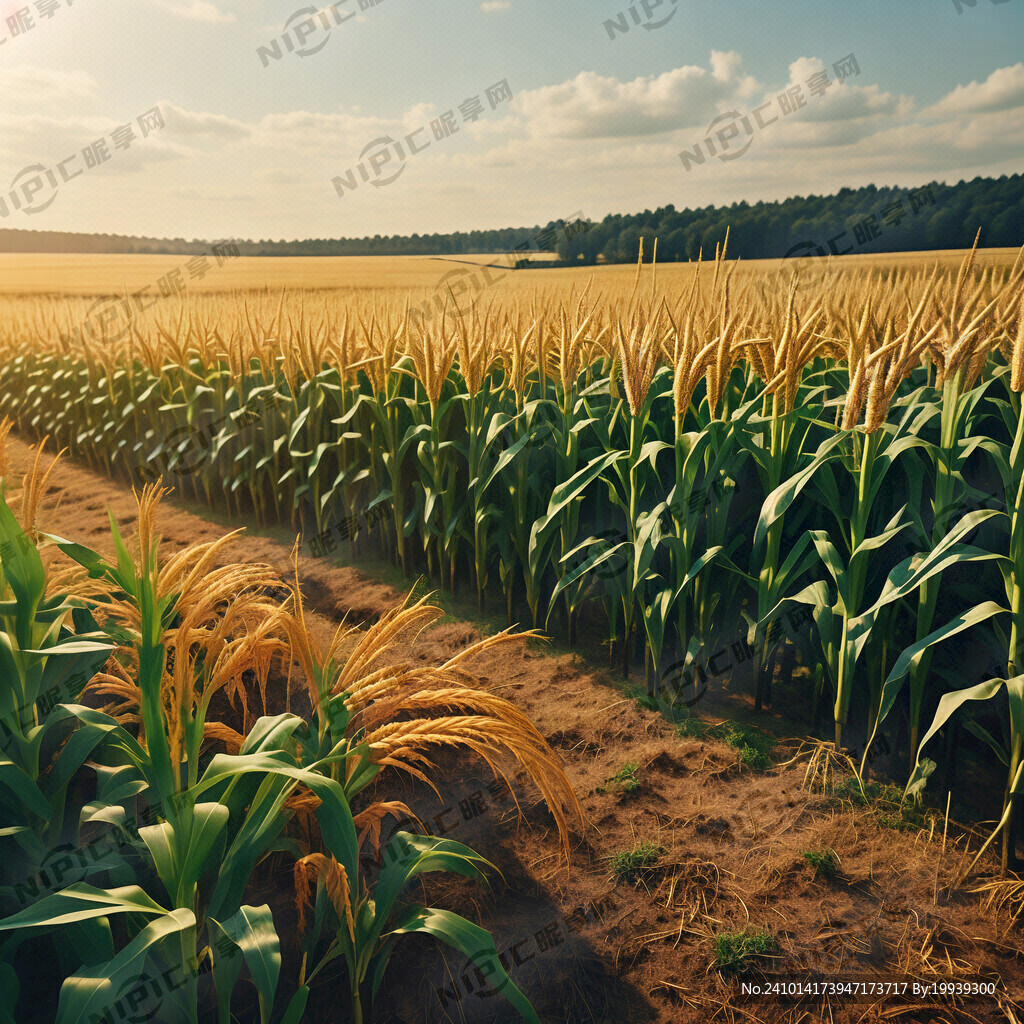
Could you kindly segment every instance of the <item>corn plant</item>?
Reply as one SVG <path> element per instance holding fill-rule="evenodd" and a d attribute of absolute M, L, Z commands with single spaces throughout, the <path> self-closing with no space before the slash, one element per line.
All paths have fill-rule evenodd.
<path fill-rule="evenodd" d="M 365 632 L 340 626 L 327 649 L 321 649 L 307 628 L 300 598 L 290 628 L 293 645 L 306 676 L 314 714 L 310 727 L 297 733 L 301 761 L 339 781 L 349 801 L 369 786 L 384 768 L 404 770 L 420 776 L 430 747 L 461 747 L 489 759 L 502 747 L 522 764 L 539 788 L 555 818 L 567 851 L 566 814 L 579 815 L 578 804 L 553 752 L 530 722 L 508 702 L 468 687 L 460 680 L 460 668 L 477 654 L 512 640 L 507 631 L 477 642 L 441 666 L 414 668 L 408 665 L 375 669 L 378 659 L 443 614 L 424 599 L 390 612 Z M 301 906 L 307 895 L 311 876 L 317 878 L 313 926 L 304 937 L 299 999 L 327 964 L 343 955 L 348 970 L 353 1020 L 362 1021 L 377 994 L 394 947 L 403 934 L 428 934 L 463 952 L 493 979 L 526 1020 L 537 1021 L 529 1004 L 504 972 L 489 934 L 458 915 L 399 900 L 410 881 L 427 871 L 450 871 L 483 881 L 488 861 L 459 843 L 398 832 L 385 850 L 383 868 L 373 885 L 327 841 L 325 853 L 311 852 L 297 862 L 295 879 Z M 371 804 L 355 821 L 378 837 L 384 816 L 409 811 L 402 803 Z M 343 661 L 339 652 L 355 633 L 357 644 Z M 331 936 L 316 965 L 312 966 L 324 935 Z M 407 710 L 419 717 L 396 721 Z"/>
<path fill-rule="evenodd" d="M 381 353 L 370 357 L 365 371 L 371 393 L 358 392 L 338 426 L 349 426 L 365 405 L 372 414 L 371 422 L 359 432 L 362 449 L 367 455 L 361 462 L 375 486 L 376 492 L 370 506 L 389 501 L 393 508 L 392 527 L 395 561 L 405 575 L 408 571 L 405 540 L 409 533 L 406 520 L 406 480 L 408 454 L 416 439 L 416 428 L 411 412 L 415 404 L 402 385 L 405 380 L 396 353 L 397 335 L 391 335 Z"/>
<path fill-rule="evenodd" d="M 281 642 L 273 635 L 276 619 L 257 598 L 240 598 L 237 591 L 262 582 L 259 567 L 207 570 L 215 549 L 193 549 L 160 568 L 152 522 L 159 493 L 149 487 L 140 498 L 139 557 L 134 561 L 112 520 L 116 565 L 77 544 L 51 537 L 60 549 L 84 567 L 108 596 L 96 606 L 112 615 L 130 671 L 100 676 L 98 692 L 111 694 L 119 707 L 141 723 L 138 737 L 107 714 L 76 705 L 66 707 L 85 732 L 103 735 L 102 762 L 122 770 L 108 774 L 97 819 L 123 825 L 125 799 L 141 795 L 161 820 L 138 831 L 140 851 L 154 868 L 160 890 L 151 895 L 135 884 L 106 890 L 79 882 L 0 922 L 0 931 L 63 927 L 87 921 L 101 926 L 97 950 L 61 987 L 58 1024 L 106 1011 L 123 987 L 135 985 L 149 966 L 158 972 L 183 968 L 198 958 L 209 962 L 217 992 L 219 1019 L 226 1022 L 242 955 L 258 988 L 262 1021 L 269 1021 L 279 970 L 278 939 L 267 907 L 247 907 L 240 902 L 256 862 L 278 838 L 287 818 L 286 801 L 300 783 L 321 800 L 317 815 L 325 839 L 354 871 L 358 853 L 355 826 L 341 785 L 321 772 L 319 763 L 301 769 L 286 752 L 300 719 L 290 715 L 258 720 L 236 755 L 217 755 L 201 772 L 199 755 L 211 698 L 220 688 L 234 685 L 251 664 L 264 664 Z M 159 1011 L 169 1019 L 198 1020 L 198 977 L 193 972 L 167 994 L 169 1002 Z M 107 923 L 112 915 L 127 915 L 129 942 L 115 953 Z M 228 616 L 211 629 L 221 600 L 235 595 Z M 168 650 L 174 651 L 173 668 L 168 669 Z"/>
<path fill-rule="evenodd" d="M 790 503 L 778 500 L 779 495 L 810 461 L 803 449 L 813 426 L 812 420 L 823 406 L 784 410 L 777 394 L 771 401 L 772 411 L 769 417 L 751 417 L 751 425 L 765 427 L 768 443 L 765 447 L 755 434 L 745 435 L 740 442 L 751 455 L 761 477 L 766 497 L 754 532 L 748 578 L 756 588 L 755 617 L 743 613 L 749 627 L 747 642 L 758 653 L 755 706 L 759 710 L 768 695 L 771 669 L 777 645 L 769 642 L 772 623 L 786 595 L 809 567 L 808 546 L 811 537 L 805 532 L 788 551 L 783 554 L 784 522 Z"/>
<path fill-rule="evenodd" d="M 539 527 L 546 530 L 556 512 L 561 512 L 595 479 L 601 478 L 610 506 L 626 525 L 622 541 L 610 543 L 599 537 L 589 538 L 562 559 L 563 563 L 579 551 L 591 552 L 580 565 L 560 577 L 551 601 L 587 574 L 613 562 L 620 567 L 605 580 L 621 606 L 623 626 L 622 671 L 628 677 L 630 665 L 630 648 L 638 611 L 657 648 L 655 655 L 659 661 L 672 591 L 667 589 L 646 615 L 644 598 L 649 581 L 657 577 L 652 566 L 662 537 L 661 518 L 667 506 L 662 501 L 652 510 L 641 510 L 645 490 L 656 480 L 656 457 L 672 445 L 656 437 L 645 440 L 652 423 L 652 406 L 670 375 L 668 369 L 657 370 L 656 320 L 648 318 L 641 326 L 634 321 L 629 341 L 621 325 L 618 329 L 618 353 L 621 361 L 625 398 L 616 396 L 613 364 L 611 376 L 590 386 L 582 396 L 590 424 L 600 442 L 596 453 L 586 466 L 553 495 L 549 511 Z M 592 395 L 597 396 L 606 388 L 611 401 L 609 417 L 595 416 Z M 620 419 L 627 431 L 628 449 L 618 449 L 614 434 Z"/>
<path fill-rule="evenodd" d="M 985 741 L 1007 771 L 1002 814 L 996 828 L 975 858 L 974 864 L 995 837 L 1002 831 L 1002 848 L 1001 867 L 1004 875 L 1010 867 L 1014 819 L 1018 804 L 1024 793 L 1024 673 L 1010 678 L 994 678 L 967 688 L 943 694 L 931 725 L 923 737 L 917 751 L 915 767 L 906 790 L 907 796 L 921 791 L 935 767 L 934 762 L 924 757 L 924 749 L 937 732 L 947 725 L 952 716 L 969 702 L 992 700 L 1005 690 L 1009 708 L 1008 725 L 1001 740 L 994 737 L 976 722 L 969 723 L 968 728 Z"/>
<path fill-rule="evenodd" d="M 999 473 L 1006 495 L 1015 494 L 1015 500 L 1008 514 L 990 512 L 1007 525 L 1005 553 L 991 555 L 998 558 L 1007 602 L 1005 607 L 990 601 L 977 606 L 961 628 L 966 628 L 993 615 L 1009 617 L 1009 631 L 1001 630 L 1006 675 L 943 696 L 930 728 L 916 749 L 916 762 L 908 792 L 926 782 L 929 762 L 922 757 L 925 745 L 967 702 L 992 700 L 1005 689 L 1009 708 L 1008 726 L 1002 740 L 997 739 L 975 722 L 967 726 L 985 741 L 1007 770 L 1003 813 L 994 835 L 1003 831 L 1001 864 L 1004 874 L 1008 869 L 1011 858 L 1017 803 L 1024 790 L 1022 763 L 1024 751 L 1024 677 L 1021 673 L 1021 647 L 1024 634 L 1024 602 L 1020 580 L 1024 571 L 1024 520 L 1020 505 L 1024 499 L 1024 419 L 1021 415 L 1019 394 L 1024 388 L 1024 324 L 1018 330 L 1008 382 L 1008 401 L 999 407 L 1008 428 L 1012 429 L 1012 444 L 1005 445 L 991 439 L 978 440 L 975 444 L 988 452 Z"/>
<path fill-rule="evenodd" d="M 835 536 L 842 538 L 843 554 L 824 530 L 806 532 L 792 552 L 795 579 L 808 565 L 799 555 L 808 537 L 835 585 L 835 591 L 823 580 L 814 581 L 791 600 L 811 605 L 834 695 L 835 743 L 839 747 L 849 711 L 856 662 L 871 642 L 878 617 L 909 586 L 921 586 L 949 564 L 927 559 L 917 574 L 911 574 L 886 602 L 872 605 L 866 596 L 875 554 L 911 524 L 899 509 L 877 535 L 868 537 L 876 505 L 887 476 L 905 453 L 924 444 L 919 435 L 923 424 L 930 418 L 930 410 L 908 399 L 897 425 L 883 421 L 898 386 L 914 364 L 924 343 L 912 339 L 911 330 L 896 340 L 886 335 L 884 344 L 871 355 L 873 366 L 868 370 L 867 326 L 872 314 L 866 309 L 857 334 L 851 344 L 850 389 L 847 395 L 841 429 L 823 441 L 809 463 L 767 497 L 755 536 L 755 549 L 806 486 L 812 485 L 836 524 Z M 850 487 L 839 488 L 831 469 L 838 463 L 845 471 Z M 865 398 L 871 392 L 865 429 L 856 428 Z M 883 630 L 874 632 L 875 641 L 890 621 L 883 619 Z M 975 556 L 963 550 L 958 554 L 966 560 Z M 945 537 L 943 551 L 953 543 Z"/>
<path fill-rule="evenodd" d="M 5 501 L 4 482 L 0 478 L 0 671 L 5 684 L 0 689 L 0 802 L 4 820 L 0 905 L 7 912 L 37 896 L 41 890 L 53 879 L 48 865 L 60 862 L 60 876 L 115 869 L 121 864 L 113 855 L 83 863 L 69 856 L 63 864 L 60 856 L 81 846 L 78 806 L 82 795 L 79 787 L 89 773 L 87 766 L 107 740 L 101 729 L 82 728 L 69 707 L 107 660 L 113 645 L 100 631 L 87 609 L 68 600 L 63 594 L 47 594 L 47 575 L 33 539 L 21 527 Z M 18 993 L 16 985 L 4 993 L 3 1009 L 10 1014 Z M 0 955 L 5 971 L 18 943 L 8 941 Z"/>
<path fill-rule="evenodd" d="M 324 933 L 330 936 L 328 947 L 314 967 L 302 975 L 299 999 L 318 974 L 332 961 L 343 956 L 349 977 L 353 1024 L 362 1024 L 379 990 L 391 958 L 404 935 L 429 935 L 467 956 L 526 1021 L 539 1024 L 539 1019 L 526 998 L 505 972 L 490 933 L 457 914 L 401 900 L 402 893 L 418 877 L 426 872 L 441 871 L 459 874 L 481 882 L 487 881 L 482 869 L 494 866 L 470 849 L 455 841 L 398 832 L 383 852 L 383 867 L 372 891 L 353 904 L 349 901 L 347 878 L 337 861 L 319 856 L 302 859 L 297 867 L 301 897 L 309 898 L 303 891 L 309 870 L 317 874 L 316 896 L 313 902 L 314 926 L 303 938 L 304 959 L 314 953 Z"/>
<path fill-rule="evenodd" d="M 509 624 L 513 622 L 513 606 L 516 576 L 521 574 L 528 614 L 533 628 L 537 627 L 544 590 L 544 578 L 550 562 L 550 554 L 564 515 L 579 495 L 598 474 L 589 475 L 586 468 L 564 484 L 557 484 L 551 491 L 546 513 L 543 506 L 544 490 L 539 472 L 551 436 L 549 424 L 544 420 L 542 400 L 536 399 L 525 404 L 514 420 L 516 439 L 509 451 L 516 456 L 506 464 L 515 470 L 508 473 L 505 486 L 509 512 L 509 532 L 501 535 L 500 552 L 507 597 Z"/>
<path fill-rule="evenodd" d="M 992 316 L 1005 292 L 1020 288 L 1021 274 L 1015 268 L 1003 288 L 988 298 L 984 281 L 979 281 L 973 289 L 968 289 L 968 280 L 975 258 L 981 229 L 971 251 L 964 259 L 956 279 L 948 309 L 940 309 L 941 318 L 926 332 L 921 323 L 934 278 L 913 315 L 907 331 L 917 331 L 925 340 L 938 367 L 937 382 L 942 392 L 938 411 L 941 425 L 939 444 L 931 449 L 934 479 L 932 504 L 933 520 L 931 544 L 938 544 L 953 511 L 962 502 L 966 486 L 963 476 L 964 463 L 978 443 L 975 433 L 978 408 L 989 382 L 975 386 L 985 367 L 994 338 Z M 911 754 L 918 748 L 921 697 L 931 662 L 930 652 L 926 648 L 911 669 L 910 684 L 912 699 L 911 728 Z M 940 578 L 935 576 L 920 589 L 917 614 L 917 641 L 931 632 L 938 598 Z M 932 341 L 932 336 L 942 330 L 941 342 Z"/>

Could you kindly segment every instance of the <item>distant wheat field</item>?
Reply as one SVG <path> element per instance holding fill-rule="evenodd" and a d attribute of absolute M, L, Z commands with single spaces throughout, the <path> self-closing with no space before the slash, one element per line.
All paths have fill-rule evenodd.
<path fill-rule="evenodd" d="M 486 264 L 495 265 L 487 289 L 531 288 L 584 283 L 591 278 L 608 288 L 632 284 L 635 267 L 621 264 L 569 268 L 531 269 L 512 274 L 507 253 L 442 256 L 300 257 L 246 257 L 229 259 L 220 267 L 211 255 L 208 272 L 200 279 L 187 268 L 193 257 L 168 255 L 121 255 L 0 253 L 0 295 L 59 295 L 97 297 L 149 287 L 158 292 L 160 279 L 179 269 L 188 292 L 278 291 L 287 290 L 375 291 L 390 296 L 431 292 L 445 275 Z M 833 262 L 846 268 L 869 266 L 909 268 L 936 262 L 954 266 L 963 256 L 961 249 L 890 254 L 853 254 L 835 258 Z M 786 265 L 801 268 L 824 267 L 826 259 L 816 258 L 750 261 L 745 266 L 760 273 Z M 659 264 L 658 275 L 664 285 L 690 280 L 695 263 Z M 1012 266 L 1015 249 L 980 250 L 976 266 Z M 534 263 L 554 260 L 553 254 L 529 254 Z"/>
<path fill-rule="evenodd" d="M 289 346 L 358 330 L 363 334 L 407 318 L 410 325 L 447 321 L 449 330 L 456 326 L 455 310 L 464 315 L 471 334 L 482 333 L 485 319 L 525 325 L 547 322 L 582 304 L 592 311 L 594 328 L 611 325 L 636 301 L 664 303 L 673 308 L 691 291 L 696 273 L 710 280 L 714 264 L 680 263 L 659 264 L 652 260 L 653 240 L 645 240 L 643 268 L 624 264 L 571 267 L 535 266 L 552 260 L 552 254 L 528 254 L 534 266 L 516 269 L 517 254 L 355 257 L 255 257 L 158 255 L 0 254 L 0 343 L 78 348 L 83 343 L 183 342 L 197 338 L 274 338 Z M 729 262 L 736 298 L 758 307 L 796 282 L 799 307 L 816 296 L 857 293 L 874 280 L 894 303 L 906 283 L 940 269 L 939 289 L 955 276 L 962 250 Z M 974 267 L 1006 279 L 1018 254 L 1011 248 L 978 251 Z"/>
<path fill-rule="evenodd" d="M 471 254 L 446 256 L 292 257 L 251 257 L 229 258 L 219 267 L 214 256 L 208 256 L 209 269 L 202 278 L 188 268 L 194 257 L 178 255 L 122 255 L 1 253 L 0 258 L 0 294 L 55 294 L 98 296 L 157 284 L 161 278 L 179 268 L 188 291 L 223 292 L 267 289 L 364 290 L 390 292 L 432 288 L 438 279 L 450 270 L 490 263 L 510 271 L 507 254 Z M 530 254 L 531 261 L 542 262 L 556 258 L 551 253 Z"/>

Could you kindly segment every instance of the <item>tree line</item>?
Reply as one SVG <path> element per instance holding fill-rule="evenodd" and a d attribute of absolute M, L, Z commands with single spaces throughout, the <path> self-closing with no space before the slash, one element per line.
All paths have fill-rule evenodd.
<path fill-rule="evenodd" d="M 284 241 L 234 239 L 242 256 L 436 255 L 511 252 L 529 247 L 557 253 L 562 261 L 572 264 L 635 261 L 642 237 L 648 256 L 657 238 L 659 262 L 686 261 L 711 256 L 729 229 L 729 255 L 750 259 L 829 254 L 897 252 L 969 248 L 980 226 L 984 247 L 1017 247 L 1024 243 L 1024 174 L 946 184 L 934 181 L 917 187 L 880 187 L 843 188 L 831 196 L 799 196 L 777 201 L 677 209 L 673 204 L 635 214 L 610 214 L 600 221 L 586 220 L 569 232 L 561 220 L 542 225 L 463 232 Z M 8 229 L 0 229 L 0 251 L 129 254 L 197 254 L 209 252 L 209 241 Z"/>
<path fill-rule="evenodd" d="M 712 256 L 729 229 L 728 254 L 750 259 L 813 255 L 959 249 L 970 247 L 980 226 L 983 247 L 1018 247 L 1024 243 L 1024 174 L 996 178 L 978 178 L 949 185 L 936 182 L 908 188 L 866 186 L 858 189 L 842 188 L 835 195 L 795 197 L 779 202 L 735 203 L 727 207 L 676 210 L 672 205 L 631 215 L 613 215 L 560 243 L 559 254 L 564 261 L 589 263 L 636 261 L 641 237 L 645 239 L 645 252 L 649 254 L 657 238 L 659 261 L 683 261 Z"/>

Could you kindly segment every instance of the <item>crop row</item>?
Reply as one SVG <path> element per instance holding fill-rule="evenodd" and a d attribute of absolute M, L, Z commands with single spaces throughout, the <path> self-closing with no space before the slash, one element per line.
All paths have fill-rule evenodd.
<path fill-rule="evenodd" d="M 509 621 L 562 629 L 571 643 L 580 617 L 601 615 L 626 675 L 642 645 L 649 693 L 657 697 L 670 668 L 688 679 L 700 670 L 702 652 L 740 629 L 755 661 L 757 706 L 766 698 L 784 643 L 775 625 L 797 605 L 809 609 L 811 624 L 801 643 L 818 690 L 830 690 L 837 746 L 853 715 L 862 733 L 872 738 L 898 704 L 905 714 L 912 770 L 907 792 L 918 792 L 934 767 L 923 747 L 963 704 L 986 697 L 1010 697 L 1003 734 L 972 717 L 969 724 L 1007 766 L 1004 858 L 1009 855 L 1011 792 L 1021 790 L 1024 692 L 1019 653 L 1024 635 L 1024 527 L 1019 520 L 1024 453 L 1020 398 L 1024 377 L 1020 260 L 1009 275 L 975 271 L 973 251 L 955 276 L 942 272 L 880 275 L 802 297 L 797 282 L 750 278 L 732 295 L 733 266 L 716 259 L 711 282 L 699 280 L 675 303 L 639 296 L 640 278 L 621 318 L 598 317 L 584 295 L 574 307 L 463 315 L 454 307 L 426 330 L 390 312 L 331 339 L 273 342 L 253 324 L 245 344 L 189 333 L 188 322 L 129 348 L 7 344 L 1 406 L 28 434 L 49 435 L 97 467 L 133 480 L 162 476 L 211 505 L 248 517 L 305 524 L 314 538 L 328 538 L 336 522 L 376 524 L 371 536 L 406 574 L 424 570 L 444 588 L 468 581 L 482 609 L 488 593 L 502 593 Z M 964 689 L 965 660 L 951 678 L 935 660 L 942 644 L 967 632 L 998 675 Z M 366 538 L 348 529 L 353 547 Z"/>

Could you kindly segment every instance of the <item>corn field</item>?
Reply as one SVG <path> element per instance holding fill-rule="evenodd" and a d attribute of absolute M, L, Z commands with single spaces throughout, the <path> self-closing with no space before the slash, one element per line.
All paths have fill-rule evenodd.
<path fill-rule="evenodd" d="M 408 577 L 425 573 L 439 589 L 574 644 L 581 623 L 600 623 L 614 663 L 625 676 L 642 675 L 650 697 L 673 701 L 700 675 L 708 652 L 738 641 L 751 654 L 756 705 L 767 703 L 784 650 L 798 648 L 813 706 L 832 704 L 835 743 L 889 733 L 906 751 L 907 793 L 920 793 L 939 758 L 955 758 L 958 728 L 988 746 L 1005 768 L 1003 863 L 1012 855 L 1014 793 L 1024 792 L 1024 665 L 1024 528 L 1020 516 L 1024 470 L 1024 316 L 1024 260 L 981 263 L 974 250 L 956 267 L 946 262 L 756 269 L 728 260 L 726 250 L 664 287 L 656 265 L 641 262 L 629 289 L 494 293 L 464 313 L 455 295 L 432 317 L 418 315 L 411 302 L 250 293 L 192 298 L 161 309 L 117 339 L 76 328 L 76 305 L 61 311 L 41 299 L 13 298 L 0 330 L 1 408 L 25 438 L 51 440 L 94 468 L 136 484 L 163 479 L 188 497 L 247 521 L 286 525 L 315 540 L 345 521 L 350 556 L 381 552 Z M 802 635 L 782 637 L 778 627 L 796 607 L 807 611 Z"/>

